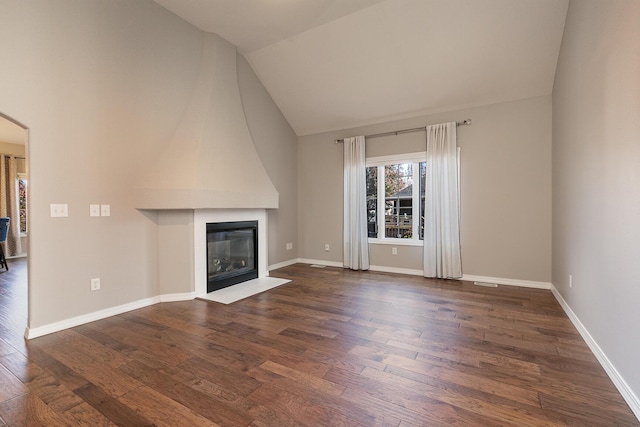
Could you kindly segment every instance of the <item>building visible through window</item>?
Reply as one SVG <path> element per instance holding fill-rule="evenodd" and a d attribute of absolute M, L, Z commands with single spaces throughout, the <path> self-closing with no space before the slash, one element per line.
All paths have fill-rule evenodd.
<path fill-rule="evenodd" d="M 389 156 L 367 159 L 366 178 L 367 195 L 366 199 L 368 216 L 368 238 L 382 242 L 386 240 L 397 242 L 404 241 L 409 242 L 423 239 L 424 219 L 424 205 L 426 165 L 424 152 L 398 156 Z"/>
<path fill-rule="evenodd" d="M 384 169 L 385 187 L 385 238 L 412 238 L 413 234 L 413 169 L 411 163 L 398 163 L 400 164 L 386 165 Z"/>

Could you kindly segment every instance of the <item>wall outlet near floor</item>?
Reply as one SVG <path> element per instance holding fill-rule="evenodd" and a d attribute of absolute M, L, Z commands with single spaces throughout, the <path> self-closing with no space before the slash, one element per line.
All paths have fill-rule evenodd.
<path fill-rule="evenodd" d="M 392 255 L 397 255 L 398 251 L 397 252 L 397 247 L 392 247 Z"/>
<path fill-rule="evenodd" d="M 569 275 L 569 287 L 572 288 L 573 284 L 572 275 Z"/>
<path fill-rule="evenodd" d="M 100 282 L 100 278 L 92 278 L 90 281 L 91 291 L 93 291 L 100 290 L 101 286 Z"/>
<path fill-rule="evenodd" d="M 324 246 L 324 250 L 328 252 L 329 250 L 330 252 L 330 246 L 327 242 Z"/>
<path fill-rule="evenodd" d="M 292 250 L 293 248 L 293 243 L 286 243 L 286 250 Z"/>

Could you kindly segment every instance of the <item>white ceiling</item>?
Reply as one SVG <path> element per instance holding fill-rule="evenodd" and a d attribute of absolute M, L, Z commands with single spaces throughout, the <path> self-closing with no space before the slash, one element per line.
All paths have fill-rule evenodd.
<path fill-rule="evenodd" d="M 10 143 L 15 144 L 20 144 L 24 145 L 26 140 L 26 131 L 21 127 L 17 125 L 5 118 L 0 115 L 0 142 Z"/>
<path fill-rule="evenodd" d="M 238 46 L 297 134 L 301 135 L 345 128 L 430 113 L 551 94 L 567 8 L 569 0 L 224 0 L 154 0 L 203 30 L 216 33 Z"/>
<path fill-rule="evenodd" d="M 153 0 L 157 3 L 204 31 L 215 33 L 236 45 L 241 53 L 248 53 L 272 44 L 378 3 L 384 0 Z"/>

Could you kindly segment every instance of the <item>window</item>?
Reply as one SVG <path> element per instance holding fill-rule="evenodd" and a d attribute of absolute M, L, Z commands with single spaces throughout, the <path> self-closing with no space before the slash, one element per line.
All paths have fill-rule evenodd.
<path fill-rule="evenodd" d="M 405 155 L 371 158 L 367 159 L 366 177 L 367 189 L 368 234 L 370 239 L 380 243 L 386 242 L 415 244 L 423 239 L 424 219 L 424 187 L 426 171 L 425 153 L 413 153 Z"/>
<path fill-rule="evenodd" d="M 378 172 L 377 167 L 366 167 L 366 192 L 368 235 L 369 238 L 377 238 L 377 219 L 378 213 L 377 209 L 378 205 L 377 200 L 377 178 Z"/>
<path fill-rule="evenodd" d="M 27 196 L 28 182 L 27 178 L 25 174 L 19 173 L 18 176 L 18 205 L 20 225 L 20 233 L 27 233 Z"/>

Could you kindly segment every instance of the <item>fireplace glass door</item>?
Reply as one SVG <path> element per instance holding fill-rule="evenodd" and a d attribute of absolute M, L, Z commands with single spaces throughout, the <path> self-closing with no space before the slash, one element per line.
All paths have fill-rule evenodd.
<path fill-rule="evenodd" d="M 245 221 L 241 222 L 207 223 L 207 265 L 208 277 L 207 292 L 209 292 L 249 280 L 254 279 L 258 277 L 257 265 L 258 261 L 257 228 L 257 221 Z"/>

